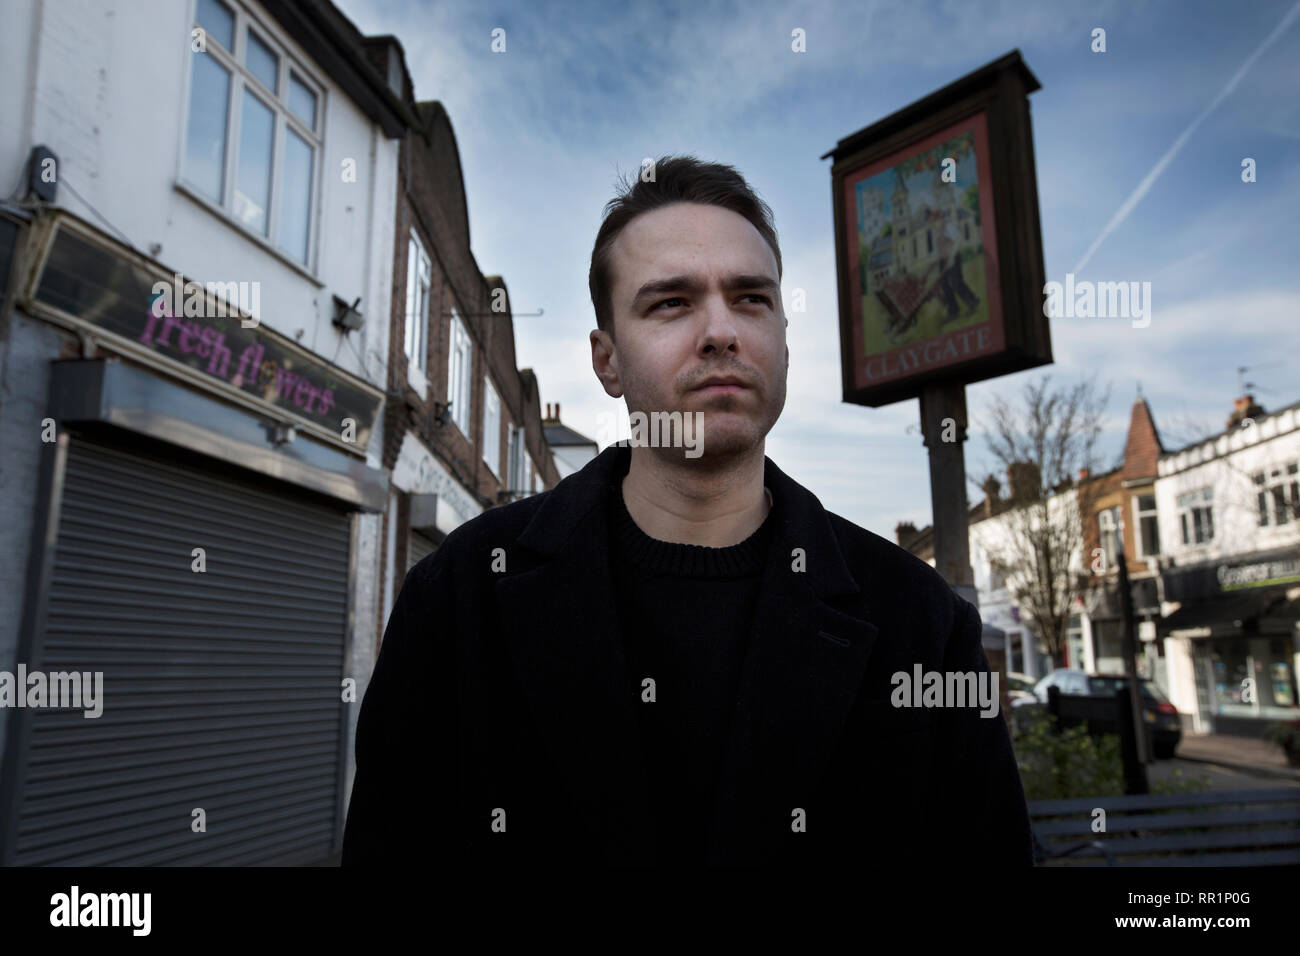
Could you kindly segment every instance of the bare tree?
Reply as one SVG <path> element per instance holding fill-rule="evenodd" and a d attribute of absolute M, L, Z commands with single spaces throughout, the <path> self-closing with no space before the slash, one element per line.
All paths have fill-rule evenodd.
<path fill-rule="evenodd" d="M 1183 411 L 1177 414 L 1161 414 L 1159 421 L 1159 433 L 1166 449 L 1180 449 L 1207 440 L 1217 434 L 1216 430 L 1208 425 L 1202 420 Z"/>
<path fill-rule="evenodd" d="M 1011 484 L 999 518 L 1002 534 L 985 543 L 991 560 L 1004 574 L 1007 588 L 1058 667 L 1064 664 L 1068 623 L 1074 600 L 1088 588 L 1091 576 L 1073 560 L 1083 552 L 1086 532 L 1084 518 L 1092 514 L 1097 485 L 1093 480 L 1075 481 L 1080 469 L 1096 472 L 1096 446 L 1111 387 L 1099 394 L 1092 378 L 1054 390 L 1050 375 L 1026 384 L 1020 403 L 1015 406 L 998 395 L 989 404 L 986 423 L 981 422 L 991 457 Z"/>

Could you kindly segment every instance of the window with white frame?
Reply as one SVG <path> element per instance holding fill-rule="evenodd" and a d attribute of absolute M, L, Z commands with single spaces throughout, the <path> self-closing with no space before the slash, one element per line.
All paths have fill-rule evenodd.
<path fill-rule="evenodd" d="M 220 0 L 196 0 L 195 27 L 202 31 L 202 44 L 192 42 L 189 104 L 181 181 L 224 211 L 230 218 L 298 263 L 308 266 L 312 244 L 316 162 L 322 147 L 320 132 L 323 90 L 243 7 Z"/>
<path fill-rule="evenodd" d="M 510 423 L 509 461 L 507 486 L 509 491 L 521 497 L 528 492 L 525 483 L 525 451 L 524 447 L 525 429 Z"/>
<path fill-rule="evenodd" d="M 1214 539 L 1213 509 L 1213 489 L 1206 488 L 1177 496 L 1176 500 L 1179 516 L 1183 545 L 1190 545 L 1206 543 Z"/>
<path fill-rule="evenodd" d="M 499 397 L 489 378 L 485 376 L 484 385 L 482 457 L 497 478 L 502 477 L 500 447 L 500 430 L 501 418 Z"/>
<path fill-rule="evenodd" d="M 472 342 L 459 316 L 453 306 L 449 326 L 449 356 L 448 401 L 452 403 L 451 419 L 468 439 L 470 431 L 470 374 L 472 367 Z"/>
<path fill-rule="evenodd" d="M 1134 495 L 1133 502 L 1138 528 L 1137 544 L 1139 557 L 1151 557 L 1161 555 L 1156 500 L 1154 494 Z"/>
<path fill-rule="evenodd" d="M 1122 509 L 1117 506 L 1099 511 L 1097 516 L 1099 535 L 1099 542 L 1105 557 L 1105 565 L 1107 569 L 1114 568 L 1118 566 L 1118 556 L 1122 548 Z"/>
<path fill-rule="evenodd" d="M 431 262 L 416 234 L 412 230 L 408 245 L 407 280 L 405 318 L 405 351 L 408 358 L 408 367 L 425 371 L 428 349 L 428 318 L 432 277 Z"/>
<path fill-rule="evenodd" d="M 1281 526 L 1293 520 L 1300 520 L 1300 464 L 1292 462 L 1284 466 L 1272 467 L 1265 471 L 1256 472 L 1253 478 L 1257 494 L 1258 526 Z"/>

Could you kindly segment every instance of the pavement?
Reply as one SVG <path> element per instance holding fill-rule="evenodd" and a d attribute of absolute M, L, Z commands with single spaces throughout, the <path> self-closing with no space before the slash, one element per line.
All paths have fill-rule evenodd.
<path fill-rule="evenodd" d="M 1300 768 L 1289 766 L 1282 748 L 1262 740 L 1221 734 L 1197 735 L 1184 734 L 1176 750 L 1176 757 L 1181 760 L 1215 765 L 1255 776 L 1300 782 Z"/>

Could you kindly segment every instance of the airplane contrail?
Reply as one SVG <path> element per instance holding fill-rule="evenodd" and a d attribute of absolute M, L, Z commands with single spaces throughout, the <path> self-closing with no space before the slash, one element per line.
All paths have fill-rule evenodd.
<path fill-rule="evenodd" d="M 1300 2 L 1297 2 L 1277 26 L 1245 61 L 1225 86 L 1212 101 L 1184 130 L 1138 185 L 1109 221 L 1073 270 L 1074 274 L 1078 275 L 1101 244 L 1125 219 L 1150 190 L 1154 183 L 1170 164 L 1186 142 L 1208 115 L 1231 93 L 1258 59 L 1291 24 L 1300 14 Z"/>

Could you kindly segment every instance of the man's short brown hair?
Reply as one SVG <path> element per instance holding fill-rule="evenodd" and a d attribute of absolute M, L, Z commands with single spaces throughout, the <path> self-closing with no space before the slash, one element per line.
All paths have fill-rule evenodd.
<path fill-rule="evenodd" d="M 589 287 L 599 329 L 614 335 L 610 251 L 613 243 L 624 227 L 640 214 L 677 202 L 690 202 L 715 205 L 731 210 L 746 218 L 758 231 L 775 255 L 779 280 L 782 273 L 782 261 L 771 209 L 753 190 L 733 166 L 704 162 L 692 156 L 663 156 L 654 163 L 654 181 L 643 181 L 639 173 L 630 187 L 624 179 L 621 193 L 605 205 L 603 220 L 594 244 L 589 274 Z"/>

